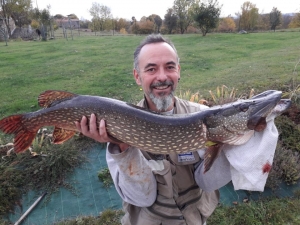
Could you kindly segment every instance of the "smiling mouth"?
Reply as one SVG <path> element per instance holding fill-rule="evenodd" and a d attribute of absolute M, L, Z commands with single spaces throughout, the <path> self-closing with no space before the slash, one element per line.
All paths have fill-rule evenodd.
<path fill-rule="evenodd" d="M 164 90 L 170 87 L 170 85 L 166 85 L 168 86 L 157 86 L 153 88 L 159 90 Z"/>
<path fill-rule="evenodd" d="M 170 86 L 172 90 L 173 84 L 171 81 L 167 81 L 165 82 L 158 82 L 151 85 L 152 90 L 153 89 L 160 90 L 165 90 L 169 88 Z"/>

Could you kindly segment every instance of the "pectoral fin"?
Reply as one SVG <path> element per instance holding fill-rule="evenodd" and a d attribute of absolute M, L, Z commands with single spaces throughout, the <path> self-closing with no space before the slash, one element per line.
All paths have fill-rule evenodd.
<path fill-rule="evenodd" d="M 212 145 L 207 148 L 205 153 L 204 156 L 204 173 L 206 173 L 211 167 L 218 156 L 221 150 L 222 144 L 218 143 L 219 144 Z"/>
<path fill-rule="evenodd" d="M 249 130 L 249 131 L 242 134 L 238 134 L 223 142 L 230 145 L 240 145 L 245 144 L 248 140 L 249 142 L 250 138 L 254 135 L 254 130 Z"/>
<path fill-rule="evenodd" d="M 62 129 L 64 128 L 55 127 L 54 131 L 53 132 L 53 143 L 57 144 L 61 144 L 66 141 L 72 137 L 73 137 L 76 132 L 77 131 Z"/>

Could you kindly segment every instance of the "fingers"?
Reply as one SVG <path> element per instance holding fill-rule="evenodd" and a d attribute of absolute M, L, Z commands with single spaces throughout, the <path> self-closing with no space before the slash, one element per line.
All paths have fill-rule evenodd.
<path fill-rule="evenodd" d="M 108 136 L 107 132 L 106 131 L 105 121 L 103 120 L 100 121 L 99 126 L 99 131 L 98 128 L 97 119 L 95 115 L 96 114 L 91 114 L 89 121 L 88 123 L 88 120 L 86 116 L 83 116 L 80 122 L 75 122 L 76 127 L 82 134 L 99 142 L 111 142 L 111 140 Z"/>
<path fill-rule="evenodd" d="M 89 128 L 87 124 L 87 120 L 86 116 L 83 116 L 81 122 L 80 123 L 81 131 L 84 135 L 88 134 L 89 130 Z"/>
<path fill-rule="evenodd" d="M 86 116 L 83 116 L 80 122 L 75 122 L 76 127 L 82 134 L 99 142 L 104 143 L 109 142 L 114 143 L 119 145 L 120 149 L 121 152 L 125 150 L 129 147 L 129 145 L 125 143 L 116 142 L 114 141 L 109 137 L 106 129 L 105 120 L 101 119 L 99 123 L 99 130 L 98 128 L 97 119 L 95 115 L 96 114 L 91 114 L 89 122 L 87 123 L 88 120 Z"/>
<path fill-rule="evenodd" d="M 99 125 L 99 135 L 104 139 L 109 139 L 106 131 L 105 122 L 102 118 Z"/>
<path fill-rule="evenodd" d="M 98 132 L 96 120 L 96 118 L 95 114 L 91 114 L 89 124 L 89 132 L 95 134 L 99 133 Z"/>
<path fill-rule="evenodd" d="M 86 131 L 86 128 L 84 128 L 86 125 L 87 118 L 84 116 L 83 116 L 80 122 L 76 121 L 75 120 L 75 125 L 77 129 L 79 132 L 83 132 L 82 129 L 83 127 Z"/>

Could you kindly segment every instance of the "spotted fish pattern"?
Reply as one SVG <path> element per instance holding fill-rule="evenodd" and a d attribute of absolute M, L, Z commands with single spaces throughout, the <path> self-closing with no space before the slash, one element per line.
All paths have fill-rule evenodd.
<path fill-rule="evenodd" d="M 14 146 L 16 152 L 22 152 L 29 148 L 36 135 L 37 131 L 42 127 L 47 126 L 54 126 L 53 139 L 53 143 L 62 143 L 71 137 L 77 132 L 75 124 L 75 121 L 80 121 L 83 115 L 87 116 L 88 120 L 92 113 L 96 114 L 98 124 L 101 118 L 106 121 L 106 126 L 108 134 L 114 139 L 153 153 L 161 154 L 188 152 L 197 150 L 205 147 L 210 143 L 243 144 L 253 135 L 254 130 L 261 131 L 265 126 L 265 118 L 272 110 L 281 99 L 281 92 L 273 90 L 262 93 L 247 100 L 241 100 L 221 106 L 216 106 L 203 111 L 188 114 L 170 115 L 170 116 L 152 112 L 136 106 L 114 99 L 102 97 L 85 95 L 79 95 L 62 91 L 49 90 L 42 93 L 38 99 L 39 105 L 44 108 L 40 110 L 23 114 L 9 116 L 0 120 L 0 130 L 6 133 L 15 135 Z"/>

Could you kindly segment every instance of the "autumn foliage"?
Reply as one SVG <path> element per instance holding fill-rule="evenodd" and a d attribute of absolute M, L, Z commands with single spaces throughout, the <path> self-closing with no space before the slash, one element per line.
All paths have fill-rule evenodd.
<path fill-rule="evenodd" d="M 293 17 L 289 25 L 289 28 L 296 28 L 300 27 L 300 13 L 296 13 Z"/>
<path fill-rule="evenodd" d="M 221 32 L 234 32 L 236 28 L 235 22 L 234 22 L 233 18 L 229 17 L 225 17 L 227 18 L 221 18 L 219 22 L 218 31 Z"/>

